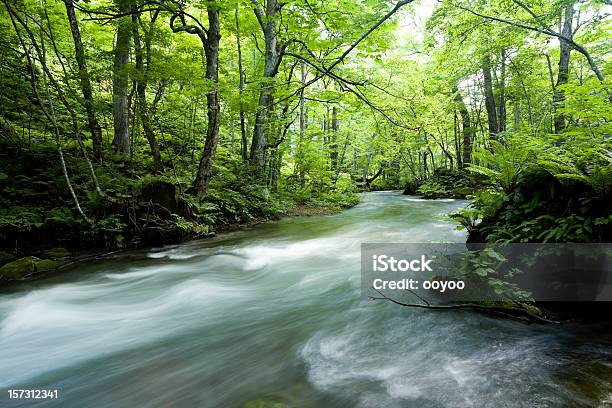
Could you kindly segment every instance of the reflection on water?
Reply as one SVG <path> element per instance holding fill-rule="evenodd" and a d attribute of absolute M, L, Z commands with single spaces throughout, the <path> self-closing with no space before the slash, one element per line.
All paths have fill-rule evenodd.
<path fill-rule="evenodd" d="M 291 218 L 201 241 L 151 250 L 126 253 L 116 258 L 76 267 L 71 272 L 10 288 L 0 296 L 0 388 L 58 388 L 63 398 L 58 401 L 40 401 L 34 406 L 89 407 L 240 407 L 251 401 L 252 406 L 334 407 L 593 406 L 612 397 L 611 337 L 568 328 L 531 326 L 462 312 L 438 313 L 360 301 L 360 246 L 362 242 L 464 242 L 465 234 L 456 230 L 444 215 L 466 204 L 460 200 L 423 200 L 394 193 L 371 193 L 356 207 L 335 216 Z M 7 406 L 32 406 L 31 402 L 12 402 Z"/>

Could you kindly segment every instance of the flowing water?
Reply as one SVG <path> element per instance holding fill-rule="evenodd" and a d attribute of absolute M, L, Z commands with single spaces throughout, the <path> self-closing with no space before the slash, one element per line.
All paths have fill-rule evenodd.
<path fill-rule="evenodd" d="M 0 372 L 1 406 L 107 407 L 341 407 L 427 407 L 604 406 L 612 403 L 612 349 L 610 336 L 585 328 L 529 325 L 467 312 L 443 312 L 409 309 L 386 303 L 362 301 L 360 294 L 360 243 L 365 242 L 463 242 L 466 237 L 444 215 L 467 204 L 460 200 L 427 201 L 393 192 L 366 193 L 360 205 L 334 216 L 290 218 L 205 240 L 157 249 L 124 253 L 115 258 L 77 266 L 72 271 L 4 289 L 0 297 Z M 59 401 L 6 401 L 7 388 L 34 388 L 59 389 Z"/>

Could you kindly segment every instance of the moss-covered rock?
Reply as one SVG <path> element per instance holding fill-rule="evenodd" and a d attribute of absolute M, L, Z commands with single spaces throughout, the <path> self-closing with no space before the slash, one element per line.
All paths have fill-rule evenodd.
<path fill-rule="evenodd" d="M 279 400 L 275 399 L 262 399 L 264 398 L 250 401 L 243 405 L 243 408 L 287 408 L 290 406 Z"/>
<path fill-rule="evenodd" d="M 33 274 L 56 269 L 63 264 L 63 262 L 46 259 L 40 259 L 32 256 L 28 256 L 6 264 L 0 268 L 0 279 L 7 280 L 16 280 L 23 279 Z"/>
<path fill-rule="evenodd" d="M 469 195 L 473 195 L 475 192 L 484 187 L 483 181 L 479 179 L 473 174 L 464 171 L 458 172 L 445 169 L 437 169 L 429 179 L 423 183 L 416 189 L 416 193 L 426 199 L 451 198 L 465 198 Z"/>
<path fill-rule="evenodd" d="M 10 280 L 21 279 L 31 274 L 36 272 L 36 261 L 40 259 L 30 256 L 29 257 L 25 257 L 9 263 L 0 268 L 0 278 L 6 280 Z"/>
<path fill-rule="evenodd" d="M 71 254 L 67 249 L 60 247 L 55 247 L 44 251 L 44 255 L 50 258 L 51 259 L 63 259 L 67 258 L 71 256 Z"/>
<path fill-rule="evenodd" d="M 36 272 L 43 272 L 56 269 L 63 265 L 65 263 L 60 261 L 48 259 L 43 259 L 36 262 L 35 263 Z"/>
<path fill-rule="evenodd" d="M 475 193 L 476 189 L 471 187 L 458 187 L 451 190 L 453 197 L 460 198 L 464 198 Z"/>

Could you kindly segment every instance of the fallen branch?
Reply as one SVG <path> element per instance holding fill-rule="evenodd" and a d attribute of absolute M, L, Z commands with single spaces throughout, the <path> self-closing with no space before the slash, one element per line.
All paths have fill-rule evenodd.
<path fill-rule="evenodd" d="M 519 307 L 492 306 L 473 303 L 465 303 L 450 305 L 431 305 L 419 296 L 416 296 L 428 304 L 413 303 L 415 304 L 401 302 L 387 296 L 378 290 L 374 289 L 382 297 L 371 296 L 367 297 L 371 300 L 385 300 L 401 306 L 434 310 L 456 310 L 467 309 L 487 313 L 499 315 L 506 317 L 523 320 L 540 324 L 561 324 L 557 321 L 548 319 L 533 313 L 526 309 Z"/>

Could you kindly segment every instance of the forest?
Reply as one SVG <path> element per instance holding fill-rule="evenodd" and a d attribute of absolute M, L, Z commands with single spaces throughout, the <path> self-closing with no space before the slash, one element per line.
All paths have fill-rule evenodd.
<path fill-rule="evenodd" d="M 470 198 L 473 205 L 451 216 L 468 230 L 471 242 L 611 242 L 612 165 L 610 65 L 610 4 L 602 0 L 453 0 L 445 1 L 315 0 L 3 0 L 0 9 L 0 213 L 1 279 L 12 279 L 56 267 L 71 254 L 178 242 L 286 215 L 329 214 L 357 204 L 361 191 L 401 189 L 425 198 Z"/>
<path fill-rule="evenodd" d="M 0 406 L 20 408 L 41 407 L 253 408 L 602 407 L 612 405 L 612 262 L 612 60 L 612 0 L 0 0 Z"/>

